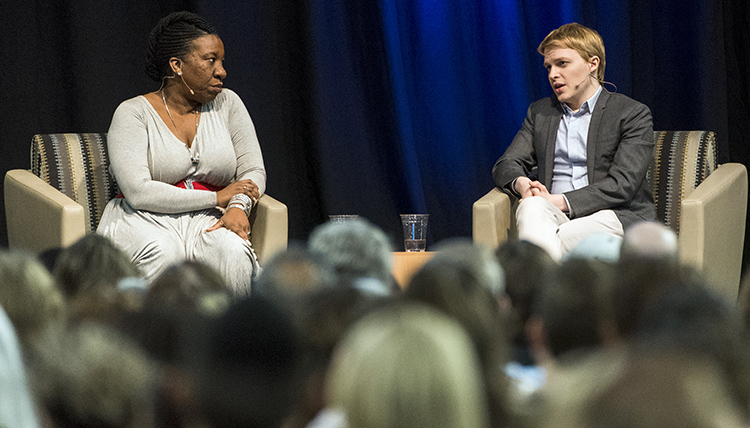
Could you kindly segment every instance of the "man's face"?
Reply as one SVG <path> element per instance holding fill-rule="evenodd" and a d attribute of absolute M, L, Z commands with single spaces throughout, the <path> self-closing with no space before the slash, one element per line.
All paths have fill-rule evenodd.
<path fill-rule="evenodd" d="M 574 110 L 578 110 L 583 102 L 592 96 L 598 88 L 598 82 L 596 78 L 588 75 L 596 69 L 595 65 L 583 59 L 579 53 L 573 49 L 557 47 L 550 47 L 544 51 L 544 65 L 548 72 L 548 77 L 553 90 L 559 101 L 565 103 Z"/>

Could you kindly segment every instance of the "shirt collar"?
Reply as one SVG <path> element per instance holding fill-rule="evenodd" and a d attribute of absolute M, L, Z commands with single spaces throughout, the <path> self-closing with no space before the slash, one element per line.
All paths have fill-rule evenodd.
<path fill-rule="evenodd" d="M 603 87 L 600 85 L 594 95 L 584 102 L 578 112 L 574 113 L 570 107 L 565 103 L 561 103 L 563 107 L 564 113 L 567 115 L 574 115 L 572 114 L 580 115 L 585 113 L 589 113 L 593 112 L 596 103 L 602 91 Z"/>

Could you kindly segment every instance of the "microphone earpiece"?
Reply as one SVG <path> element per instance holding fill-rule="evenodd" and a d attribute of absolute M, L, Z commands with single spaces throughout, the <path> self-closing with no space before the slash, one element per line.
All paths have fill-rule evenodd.
<path fill-rule="evenodd" d="M 194 96 L 194 91 L 190 88 L 186 82 L 185 81 L 183 76 L 182 78 L 182 73 L 180 72 L 177 74 L 181 77 L 181 81 L 182 79 L 184 85 L 188 88 L 192 96 L 193 94 Z"/>

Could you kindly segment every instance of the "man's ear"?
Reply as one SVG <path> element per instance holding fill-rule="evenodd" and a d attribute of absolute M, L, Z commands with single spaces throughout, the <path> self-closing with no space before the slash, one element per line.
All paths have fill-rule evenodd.
<path fill-rule="evenodd" d="M 589 72 L 591 73 L 595 73 L 600 63 L 600 59 L 598 56 L 594 56 L 589 59 Z"/>

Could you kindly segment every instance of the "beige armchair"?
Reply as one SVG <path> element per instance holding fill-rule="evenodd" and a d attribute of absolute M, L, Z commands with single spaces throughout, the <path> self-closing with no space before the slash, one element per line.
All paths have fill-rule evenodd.
<path fill-rule="evenodd" d="M 717 292 L 731 299 L 736 299 L 742 274 L 741 270 L 747 209 L 748 179 L 746 167 L 738 163 L 729 163 L 718 165 L 715 133 L 708 131 L 656 131 L 655 136 L 655 156 L 649 171 L 649 175 L 659 220 L 674 229 L 679 237 L 680 255 L 683 262 L 702 270 L 705 275 Z M 473 208 L 473 241 L 495 248 L 502 242 L 516 237 L 514 199 L 495 188 L 474 203 Z"/>
<path fill-rule="evenodd" d="M 34 136 L 31 151 L 31 170 L 18 169 L 7 171 L 4 182 L 4 188 L 9 247 L 13 249 L 24 249 L 37 254 L 47 249 L 69 246 L 87 233 L 95 231 L 107 202 L 120 192 L 108 171 L 109 162 L 106 147 L 106 134 L 47 134 Z M 251 215 L 251 241 L 261 264 L 268 260 L 275 252 L 286 248 L 288 237 L 288 217 L 286 205 L 265 194 L 260 198 Z"/>

